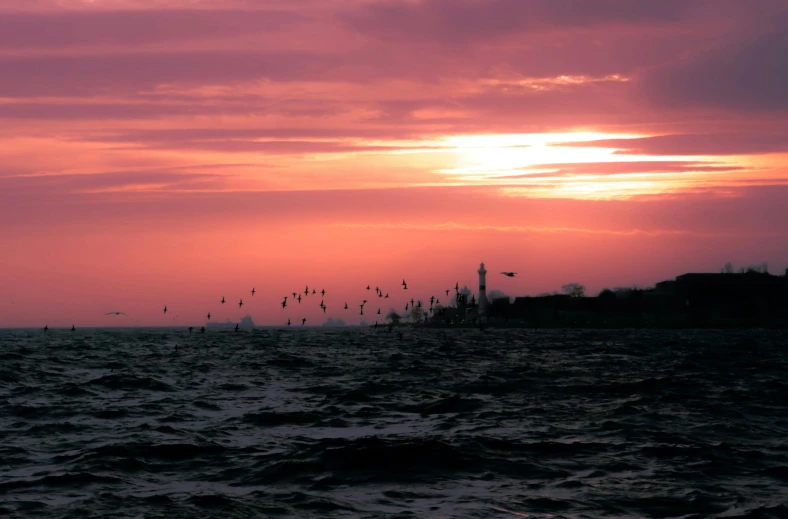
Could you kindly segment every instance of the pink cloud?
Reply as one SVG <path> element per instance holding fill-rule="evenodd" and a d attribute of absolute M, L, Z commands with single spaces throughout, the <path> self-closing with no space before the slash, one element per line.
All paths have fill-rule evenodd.
<path fill-rule="evenodd" d="M 719 133 L 707 133 L 705 134 L 680 134 L 631 139 L 611 139 L 567 144 L 571 146 L 621 148 L 617 153 L 628 154 L 669 155 L 739 155 L 765 153 L 775 153 L 788 152 L 788 133 L 784 134 Z"/>
<path fill-rule="evenodd" d="M 267 10 L 206 10 L 184 9 L 116 10 L 83 11 L 50 9 L 33 13 L 29 12 L 14 12 L 0 14 L 0 49 L 57 48 L 80 45 L 135 45 L 228 37 L 267 31 L 285 32 L 293 24 L 305 18 L 293 11 Z"/>

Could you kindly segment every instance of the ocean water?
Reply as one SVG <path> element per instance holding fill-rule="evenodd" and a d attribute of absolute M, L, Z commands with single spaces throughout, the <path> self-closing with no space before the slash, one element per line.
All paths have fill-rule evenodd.
<path fill-rule="evenodd" d="M 295 329 L 189 334 L 179 331 L 0 331 L 0 514 L 14 517 L 177 518 L 181 517 L 408 518 L 788 518 L 788 333 L 772 331 L 480 330 L 380 329 Z"/>

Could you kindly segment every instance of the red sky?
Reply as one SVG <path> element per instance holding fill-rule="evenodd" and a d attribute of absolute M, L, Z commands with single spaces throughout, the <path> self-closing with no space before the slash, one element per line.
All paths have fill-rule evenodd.
<path fill-rule="evenodd" d="M 650 284 L 689 271 L 718 271 L 727 260 L 738 266 L 767 262 L 773 273 L 788 267 L 788 67 L 788 4 L 782 0 L 488 0 L 145 0 L 3 0 L 0 13 L 0 326 L 202 325 L 209 310 L 217 321 L 250 314 L 258 324 L 283 324 L 288 318 L 320 325 L 328 316 L 359 323 L 358 303 L 369 298 L 364 317 L 374 323 L 377 308 L 402 310 L 409 297 L 425 299 L 459 283 L 475 287 L 479 261 L 488 264 L 488 286 L 513 296 L 555 291 L 568 282 L 582 282 L 592 295 L 607 287 Z M 280 300 L 306 286 L 327 290 L 325 316 L 313 296 L 282 310 Z M 372 299 L 367 283 L 390 292 L 390 300 Z M 504 269 L 520 273 L 514 280 L 497 274 Z M 399 287 L 403 276 L 409 283 L 407 297 Z M 125 311 L 130 317 L 103 315 L 110 311 Z"/>

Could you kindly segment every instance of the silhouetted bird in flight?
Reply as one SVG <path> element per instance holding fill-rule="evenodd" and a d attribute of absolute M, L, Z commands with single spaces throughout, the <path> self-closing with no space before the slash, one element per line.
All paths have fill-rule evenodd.
<path fill-rule="evenodd" d="M 221 304 L 225 304 L 225 299 L 226 298 L 222 297 Z"/>
<path fill-rule="evenodd" d="M 297 295 L 298 294 L 294 292 L 293 294 L 292 292 L 292 296 L 294 300 L 295 299 Z"/>
<path fill-rule="evenodd" d="M 418 308 L 421 308 L 422 306 L 422 305 L 421 301 L 418 301 Z"/>
<path fill-rule="evenodd" d="M 366 290 L 370 290 L 370 285 L 367 285 Z"/>
<path fill-rule="evenodd" d="M 414 305 L 414 300 L 412 297 L 410 301 L 411 307 Z"/>
<path fill-rule="evenodd" d="M 239 324 L 236 324 L 235 327 L 235 332 L 238 332 L 239 330 Z"/>
<path fill-rule="evenodd" d="M 251 291 L 252 296 L 254 296 L 254 295 L 256 291 L 254 287 L 253 288 Z"/>
<path fill-rule="evenodd" d="M 346 310 L 348 309 L 348 305 L 346 302 L 344 305 L 344 309 Z"/>
<path fill-rule="evenodd" d="M 109 312 L 104 315 L 128 315 L 122 312 Z"/>
<path fill-rule="evenodd" d="M 504 276 L 511 277 L 516 277 L 514 276 L 518 273 L 514 272 L 501 272 Z"/>
<path fill-rule="evenodd" d="M 291 321 L 289 317 L 287 323 L 287 326 L 290 326 L 291 325 Z"/>
<path fill-rule="evenodd" d="M 243 306 L 243 303 L 242 298 L 239 302 L 239 308 Z"/>
<path fill-rule="evenodd" d="M 210 311 L 207 315 L 207 319 L 209 320 L 211 319 L 211 315 Z"/>
<path fill-rule="evenodd" d="M 389 298 L 389 294 L 387 292 L 386 295 L 385 294 L 384 298 Z"/>
<path fill-rule="evenodd" d="M 304 323 L 308 320 L 306 318 L 302 318 L 302 326 L 306 324 Z"/>
<path fill-rule="evenodd" d="M 322 289 L 321 291 L 321 295 L 323 298 L 326 292 L 325 289 Z"/>
<path fill-rule="evenodd" d="M 408 303 L 406 303 L 405 307 L 405 311 L 407 311 L 409 308 Z"/>
<path fill-rule="evenodd" d="M 404 283 L 404 279 L 403 282 L 403 290 L 407 290 L 407 285 L 408 284 Z"/>
<path fill-rule="evenodd" d="M 322 308 L 325 315 L 326 311 L 326 306 L 324 306 Z"/>
<path fill-rule="evenodd" d="M 282 302 L 281 305 L 283 309 L 286 307 L 286 296 L 285 298 Z"/>
<path fill-rule="evenodd" d="M 448 296 L 450 291 L 451 290 L 445 290 L 446 295 Z"/>
<path fill-rule="evenodd" d="M 300 293 L 297 298 L 298 303 L 300 304 L 301 300 L 302 299 Z"/>
<path fill-rule="evenodd" d="M 304 294 L 307 295 L 309 294 L 308 288 L 308 284 L 305 289 Z"/>
<path fill-rule="evenodd" d="M 312 294 L 316 294 L 316 290 L 314 289 L 313 288 Z"/>
<path fill-rule="evenodd" d="M 168 313 L 167 312 L 167 307 L 165 304 L 163 311 L 164 314 Z"/>
<path fill-rule="evenodd" d="M 378 315 L 382 314 L 381 313 L 381 309 L 379 308 L 377 312 Z"/>
<path fill-rule="evenodd" d="M 459 292 L 459 288 L 458 281 L 455 285 L 455 291 Z"/>
<path fill-rule="evenodd" d="M 367 303 L 368 302 L 365 298 L 362 303 L 362 305 Z"/>

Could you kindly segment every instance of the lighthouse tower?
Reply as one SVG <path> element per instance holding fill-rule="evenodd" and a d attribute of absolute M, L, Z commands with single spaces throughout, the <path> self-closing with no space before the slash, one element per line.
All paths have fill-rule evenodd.
<path fill-rule="evenodd" d="M 487 308 L 486 285 L 486 276 L 487 270 L 486 270 L 483 262 L 482 262 L 478 271 L 479 277 L 479 315 L 485 315 Z"/>

